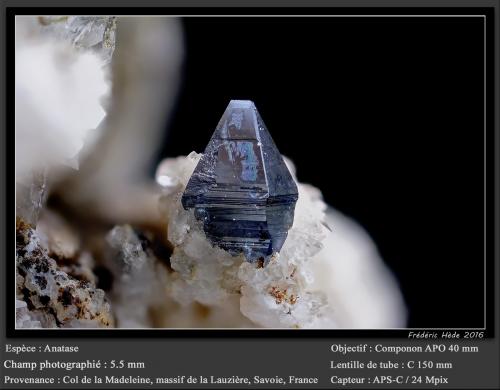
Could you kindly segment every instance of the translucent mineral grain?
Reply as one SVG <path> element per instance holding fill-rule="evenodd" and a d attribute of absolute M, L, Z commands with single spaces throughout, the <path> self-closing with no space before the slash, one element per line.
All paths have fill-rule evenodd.
<path fill-rule="evenodd" d="M 77 49 L 91 50 L 96 53 L 103 59 L 104 63 L 110 63 L 115 48 L 116 32 L 116 17 L 100 16 L 96 17 L 88 16 L 41 16 L 38 20 L 42 26 L 42 31 L 63 40 L 67 40 Z"/>
<path fill-rule="evenodd" d="M 37 172 L 27 173 L 22 177 L 16 177 L 16 216 L 21 218 L 26 222 L 34 226 L 37 224 L 40 212 L 42 210 L 47 194 L 47 180 L 45 171 L 43 170 Z"/>
<path fill-rule="evenodd" d="M 27 303 L 22 300 L 16 299 L 16 328 L 42 328 L 40 321 L 34 320 L 27 307 Z"/>
<path fill-rule="evenodd" d="M 151 314 L 167 304 L 169 299 L 166 292 L 169 281 L 169 276 L 164 264 L 158 261 L 151 248 L 151 244 L 146 236 L 139 231 L 134 230 L 130 225 L 117 225 L 105 236 L 110 249 L 108 264 L 114 276 L 115 281 L 111 297 L 118 327 L 126 328 L 146 328 L 152 326 Z"/>
<path fill-rule="evenodd" d="M 182 197 L 182 203 L 185 209 L 193 208 L 196 219 L 202 221 L 205 233 L 211 242 L 233 254 L 243 253 L 248 261 L 268 261 L 271 255 L 280 251 L 285 241 L 288 231 L 293 223 L 295 205 L 298 197 L 297 186 L 258 112 L 253 102 L 241 100 L 232 100 L 226 109 L 213 135 L 191 177 Z"/>

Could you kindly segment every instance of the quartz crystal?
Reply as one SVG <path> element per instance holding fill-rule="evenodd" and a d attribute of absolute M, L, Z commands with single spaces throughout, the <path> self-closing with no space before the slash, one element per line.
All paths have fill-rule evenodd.
<path fill-rule="evenodd" d="M 116 32 L 116 17 L 102 16 L 95 17 L 91 16 L 44 16 L 39 18 L 39 22 L 43 27 L 43 32 L 47 32 L 51 35 L 70 42 L 76 49 L 89 50 L 94 51 L 103 61 L 106 64 L 110 62 L 115 48 Z"/>
<path fill-rule="evenodd" d="M 145 328 L 150 327 L 151 315 L 161 310 L 164 305 L 168 305 L 168 298 L 165 291 L 169 283 L 167 269 L 162 262 L 158 261 L 152 250 L 152 244 L 144 234 L 128 225 L 116 225 L 106 236 L 106 240 L 110 249 L 108 266 L 112 273 L 115 281 L 111 294 L 114 313 L 118 328 Z"/>
<path fill-rule="evenodd" d="M 39 216 L 39 214 L 44 204 L 46 196 L 46 174 L 44 170 L 41 171 L 25 174 L 24 177 L 17 177 L 16 186 L 16 215 L 33 226 L 36 226 Z"/>
<path fill-rule="evenodd" d="M 281 250 L 293 222 L 295 205 L 298 198 L 297 187 L 283 159 L 264 124 L 253 102 L 244 100 L 232 100 L 226 109 L 200 161 L 193 172 L 182 197 L 182 204 L 185 209 L 194 208 L 194 214 L 197 220 L 202 221 L 205 233 L 211 242 L 233 254 L 243 253 L 247 261 L 254 262 L 259 260 L 267 263 L 271 255 Z"/>

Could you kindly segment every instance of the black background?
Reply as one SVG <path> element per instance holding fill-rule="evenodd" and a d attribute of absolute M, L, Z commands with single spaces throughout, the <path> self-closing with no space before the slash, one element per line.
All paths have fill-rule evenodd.
<path fill-rule="evenodd" d="M 299 180 L 321 188 L 326 202 L 357 220 L 374 239 L 382 256 L 398 278 L 409 309 L 409 327 L 482 327 L 484 312 L 483 222 L 484 104 L 483 19 L 477 18 L 185 18 L 184 22 L 186 54 L 182 86 L 161 157 L 203 151 L 230 99 L 250 99 L 254 101 L 282 154 L 291 158 L 297 166 Z"/>

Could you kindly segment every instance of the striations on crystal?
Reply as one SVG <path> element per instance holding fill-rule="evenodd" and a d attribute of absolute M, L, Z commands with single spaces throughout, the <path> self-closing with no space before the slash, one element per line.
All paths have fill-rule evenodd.
<path fill-rule="evenodd" d="M 234 254 L 243 253 L 248 261 L 268 260 L 273 253 L 279 252 L 293 223 L 295 205 L 298 198 L 297 186 L 284 161 L 262 120 L 253 102 L 246 100 L 231 100 L 190 179 L 182 197 L 182 204 L 185 209 L 193 208 L 195 217 L 203 223 L 204 231 L 212 243 Z"/>

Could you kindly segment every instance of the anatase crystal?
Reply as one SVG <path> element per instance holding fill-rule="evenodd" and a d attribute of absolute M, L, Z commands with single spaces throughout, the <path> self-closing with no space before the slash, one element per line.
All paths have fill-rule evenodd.
<path fill-rule="evenodd" d="M 182 197 L 182 204 L 185 209 L 194 208 L 195 217 L 202 222 L 205 233 L 212 243 L 234 254 L 244 253 L 247 262 L 268 261 L 272 254 L 280 251 L 293 223 L 295 205 L 298 198 L 297 186 L 284 161 L 263 122 L 253 102 L 245 100 L 231 100 L 190 179 Z"/>

